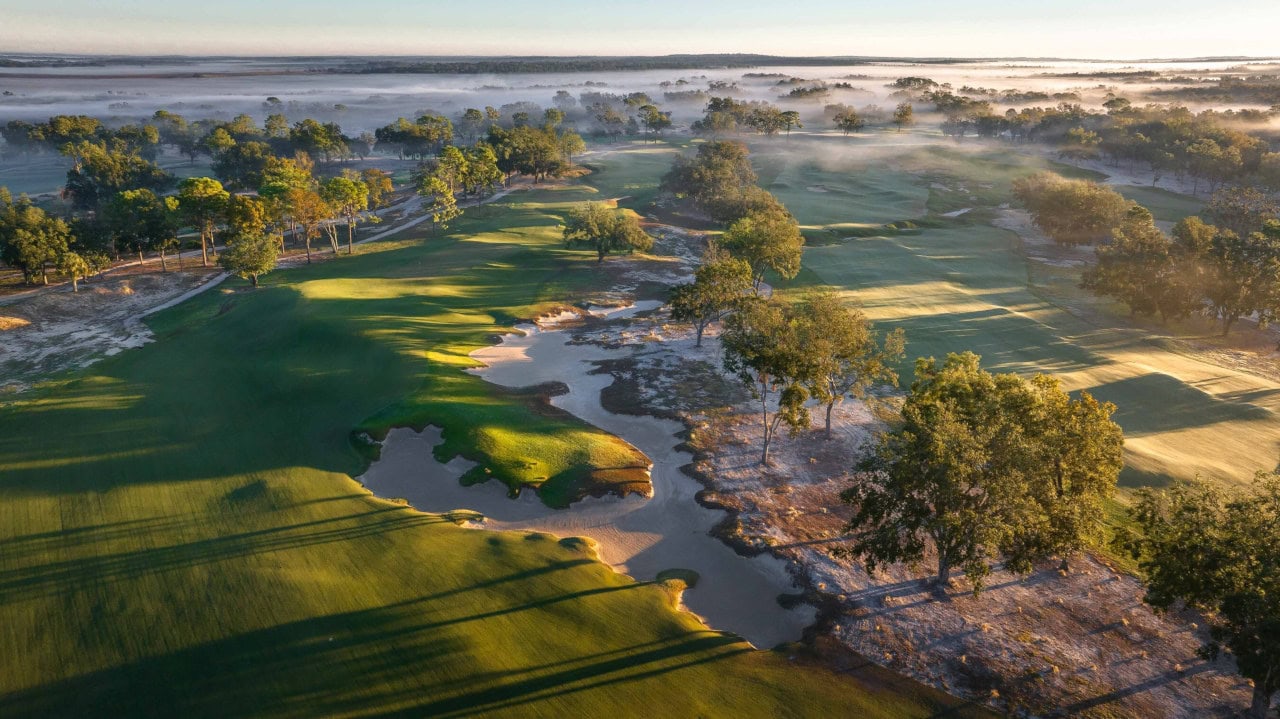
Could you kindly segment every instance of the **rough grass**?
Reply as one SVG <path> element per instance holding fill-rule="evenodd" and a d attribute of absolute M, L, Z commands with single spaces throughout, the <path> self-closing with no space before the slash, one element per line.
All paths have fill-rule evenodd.
<path fill-rule="evenodd" d="M 115 356 L 0 408 L 0 665 L 0 704 L 14 716 L 499 716 L 927 716 L 956 705 L 952 699 L 872 667 L 836 676 L 792 652 L 760 652 L 673 609 L 668 587 L 631 581 L 596 561 L 584 542 L 462 529 L 451 516 L 428 515 L 373 497 L 351 479 L 366 461 L 350 440 L 355 427 L 375 430 L 401 422 L 440 423 L 455 450 L 482 452 L 513 479 L 568 471 L 569 466 L 620 451 L 609 436 L 532 409 L 526 398 L 501 395 L 461 372 L 467 352 L 510 323 L 570 299 L 596 281 L 591 257 L 562 250 L 554 229 L 556 213 L 588 193 L 579 189 L 526 195 L 459 224 L 448 234 L 380 244 L 355 257 L 273 274 L 257 292 L 236 281 L 154 318 L 158 342 Z M 567 438 L 595 453 L 587 458 L 566 450 Z M 522 476 L 517 457 L 536 465 Z"/>
<path fill-rule="evenodd" d="M 1127 437 L 1127 465 L 1121 481 L 1125 486 L 1162 485 L 1175 478 L 1203 477 L 1230 483 L 1247 481 L 1255 471 L 1274 469 L 1280 443 L 1280 385 L 1249 373 L 1200 361 L 1196 357 L 1169 351 L 1148 333 L 1110 317 L 1084 319 L 1041 295 L 1028 279 L 1030 270 L 1015 234 L 980 222 L 979 214 L 908 232 L 851 239 L 805 250 L 804 270 L 791 286 L 825 283 L 844 289 L 850 301 L 860 303 L 882 328 L 904 327 L 908 340 L 908 355 L 902 366 L 903 379 L 909 383 L 913 358 L 969 349 L 983 355 L 985 367 L 998 371 L 1049 372 L 1061 377 L 1070 390 L 1085 390 L 1118 405 L 1117 418 Z M 929 209 L 955 202 L 934 197 L 955 194 L 958 183 L 970 188 L 989 183 L 982 193 L 997 197 L 1000 186 L 1016 174 L 1017 155 L 1010 153 L 996 161 L 971 153 L 963 165 L 949 164 L 946 151 L 930 151 L 942 159 L 944 174 L 955 177 L 946 190 L 934 188 Z M 941 171 L 922 174 L 916 182 L 934 182 Z M 983 196 L 965 198 L 983 210 Z M 781 192 L 780 198 L 792 207 L 792 192 Z M 797 203 L 798 217 L 805 224 L 804 203 Z M 847 222 L 863 222 L 867 218 L 849 213 Z M 951 174 L 968 171 L 969 179 Z M 1044 162 L 1027 158 L 1031 167 Z M 830 223 L 830 214 L 817 219 Z"/>

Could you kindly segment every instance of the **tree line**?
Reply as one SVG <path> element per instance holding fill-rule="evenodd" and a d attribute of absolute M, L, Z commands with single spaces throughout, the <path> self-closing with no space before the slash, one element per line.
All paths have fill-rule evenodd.
<path fill-rule="evenodd" d="M 880 338 L 860 311 L 846 307 L 833 292 L 820 292 L 796 304 L 765 294 L 767 272 L 788 280 L 799 272 L 804 238 L 794 217 L 773 195 L 759 186 L 745 145 L 732 141 L 713 141 L 702 144 L 694 156 L 679 156 L 661 183 L 664 191 L 687 201 L 726 228 L 718 240 L 710 243 L 692 281 L 673 288 L 669 302 L 674 320 L 692 323 L 700 347 L 706 328 L 715 322 L 724 321 L 725 368 L 742 380 L 760 405 L 763 434 L 761 464 L 767 464 L 772 443 L 783 424 L 793 433 L 810 426 L 809 401 L 819 401 L 825 409 L 826 432 L 830 435 L 834 405 L 849 397 L 867 398 L 871 387 L 881 381 L 897 381 L 890 365 L 901 355 L 905 339 L 899 330 Z"/>
<path fill-rule="evenodd" d="M 1101 110 L 1086 109 L 1077 97 L 1063 100 L 1052 106 L 1037 106 L 994 112 L 991 98 L 983 88 L 961 88 L 960 93 L 926 78 L 903 78 L 893 85 L 905 100 L 929 104 L 942 116 L 941 131 L 958 139 L 969 134 L 1018 142 L 1038 142 L 1057 146 L 1062 156 L 1074 159 L 1100 159 L 1116 164 L 1144 165 L 1152 174 L 1153 184 L 1166 174 L 1192 179 L 1194 192 L 1203 183 L 1209 193 L 1228 185 L 1255 185 L 1280 191 L 1280 153 L 1272 152 L 1268 141 L 1258 135 L 1276 115 L 1278 111 L 1222 111 L 1210 109 L 1196 112 L 1179 105 L 1148 104 L 1139 106 L 1122 96 L 1109 95 Z M 1001 97 L 1006 102 L 1025 99 L 1015 94 Z"/>
<path fill-rule="evenodd" d="M 1263 192 L 1250 188 L 1228 188 L 1215 193 L 1202 216 L 1191 216 L 1178 221 L 1169 234 L 1159 228 L 1150 212 L 1112 190 L 1088 181 L 1066 179 L 1051 173 L 1042 173 L 1014 181 L 1014 195 L 1029 211 L 1035 224 L 1056 242 L 1073 245 L 1094 244 L 1097 262 L 1083 272 L 1081 287 L 1123 303 L 1137 316 L 1159 316 L 1164 323 L 1200 313 L 1217 319 L 1225 337 L 1241 318 L 1252 317 L 1263 327 L 1280 317 L 1280 204 Z"/>
<path fill-rule="evenodd" d="M 352 157 L 353 146 L 365 155 L 374 146 L 421 160 L 412 177 L 415 188 L 432 203 L 428 209 L 438 226 L 459 215 L 456 196 L 474 195 L 479 202 L 516 175 L 528 175 L 536 182 L 563 175 L 586 146 L 580 135 L 562 126 L 566 114 L 554 107 L 541 114 L 542 125 L 532 124 L 523 103 L 506 116 L 492 108 L 460 113 L 461 134 L 470 144 L 455 143 L 455 126 L 448 118 L 427 112 L 413 121 L 402 118 L 360 138 L 349 138 L 338 125 L 306 119 L 290 125 L 282 113 L 270 113 L 261 127 L 247 114 L 225 121 L 191 121 L 161 109 L 148 124 L 110 127 L 94 117 L 56 116 L 43 123 L 10 122 L 2 129 L 8 153 L 39 153 L 55 151 L 72 159 L 63 192 L 70 210 L 59 218 L 24 197 L 15 199 L 5 191 L 0 229 L 0 261 L 22 272 L 25 282 L 47 282 L 51 273 L 65 275 L 78 290 L 78 281 L 98 272 L 127 253 L 157 253 L 163 271 L 168 271 L 168 253 L 180 249 L 184 229 L 199 237 L 203 266 L 218 258 L 216 247 L 272 235 L 276 253 L 283 251 L 286 236 L 300 239 L 310 262 L 313 241 L 325 236 L 337 253 L 339 226 L 344 224 L 350 253 L 357 223 L 378 218 L 366 211 L 384 206 L 393 190 L 390 175 L 378 169 L 338 169 L 329 164 Z M 179 183 L 156 163 L 166 145 L 192 159 L 207 154 L 214 177 L 191 177 Z M 266 249 L 255 253 L 257 268 L 268 266 Z M 257 269 L 247 276 L 254 280 L 265 270 Z"/>

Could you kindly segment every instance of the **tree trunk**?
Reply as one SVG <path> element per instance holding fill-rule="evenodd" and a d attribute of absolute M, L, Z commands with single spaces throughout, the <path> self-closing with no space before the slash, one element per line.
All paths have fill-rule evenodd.
<path fill-rule="evenodd" d="M 259 286 L 259 277 L 257 273 L 255 273 L 250 275 L 251 282 L 253 287 L 256 288 Z"/>
<path fill-rule="evenodd" d="M 760 462 L 760 466 L 767 466 L 770 446 L 772 438 L 773 432 L 768 420 L 767 403 L 767 390 L 761 392 L 762 420 L 764 431 L 764 438 L 762 454 Z M 767 386 L 767 383 L 762 382 L 762 387 Z"/>
<path fill-rule="evenodd" d="M 348 223 L 348 255 L 354 255 L 354 222 L 350 221 Z"/>
<path fill-rule="evenodd" d="M 202 265 L 208 268 L 208 255 L 206 235 L 202 230 L 201 235 Z"/>
<path fill-rule="evenodd" d="M 941 547 L 938 547 L 938 570 L 936 580 L 939 586 L 945 588 L 949 583 L 951 571 L 950 561 L 946 554 Z"/>
<path fill-rule="evenodd" d="M 834 400 L 826 404 L 825 423 L 825 438 L 829 441 L 832 437 L 832 416 L 835 403 Z"/>
<path fill-rule="evenodd" d="M 304 241 L 306 253 L 306 258 L 307 264 L 311 264 L 311 252 L 310 237 L 309 233 L 305 233 L 304 237 Z"/>
<path fill-rule="evenodd" d="M 1253 690 L 1251 707 L 1248 714 L 1251 719 L 1266 719 L 1268 713 L 1271 705 L 1272 693 L 1266 691 L 1260 687 L 1256 686 Z"/>
<path fill-rule="evenodd" d="M 140 248 L 138 251 L 138 262 L 140 266 L 144 264 L 144 261 L 143 252 Z"/>
<path fill-rule="evenodd" d="M 702 345 L 703 334 L 706 326 L 706 324 L 702 322 L 698 322 L 696 326 L 696 340 L 695 347 L 701 347 Z"/>
<path fill-rule="evenodd" d="M 78 277 L 73 272 L 72 277 L 73 289 L 73 293 L 78 293 Z"/>
<path fill-rule="evenodd" d="M 1224 316 L 1222 319 L 1223 324 L 1222 337 L 1226 338 L 1229 334 L 1237 318 L 1232 316 Z"/>
<path fill-rule="evenodd" d="M 167 266 L 165 252 L 163 246 L 159 250 L 159 255 L 161 263 L 162 268 L 162 272 L 167 272 Z"/>

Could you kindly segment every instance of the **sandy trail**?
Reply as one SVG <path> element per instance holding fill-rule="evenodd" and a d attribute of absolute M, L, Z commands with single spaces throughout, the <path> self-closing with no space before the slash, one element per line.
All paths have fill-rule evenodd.
<path fill-rule="evenodd" d="M 653 498 L 608 498 L 582 501 L 563 511 L 546 508 L 530 491 L 511 501 L 497 481 L 465 488 L 457 480 L 471 465 L 458 458 L 443 466 L 432 457 L 431 448 L 439 442 L 439 431 L 431 427 L 420 435 L 408 429 L 392 430 L 384 444 L 381 457 L 360 480 L 379 496 L 406 498 L 417 509 L 430 512 L 470 509 L 485 514 L 487 528 L 540 531 L 562 536 L 586 536 L 598 543 L 602 560 L 640 580 L 652 580 L 664 569 L 679 568 L 695 570 L 700 576 L 697 586 L 684 594 L 684 604 L 715 628 L 737 633 L 757 647 L 771 647 L 781 642 L 797 640 L 816 617 L 815 609 L 805 604 L 789 611 L 778 604 L 778 595 L 796 591 L 784 561 L 768 555 L 745 558 L 708 533 L 726 514 L 700 506 L 694 497 L 703 487 L 679 470 L 693 458 L 676 448 L 682 425 L 674 421 L 645 416 L 617 415 L 603 409 L 599 393 L 615 380 L 609 375 L 591 375 L 594 361 L 625 356 L 631 349 L 608 349 L 592 344 L 570 344 L 568 332 L 523 324 L 521 334 L 506 335 L 500 344 L 471 354 L 489 366 L 474 373 L 505 387 L 524 387 L 551 381 L 565 382 L 571 392 L 553 399 L 553 404 L 606 431 L 616 434 L 644 452 L 652 461 Z M 652 302 L 622 311 L 595 311 L 615 318 L 654 306 Z"/>

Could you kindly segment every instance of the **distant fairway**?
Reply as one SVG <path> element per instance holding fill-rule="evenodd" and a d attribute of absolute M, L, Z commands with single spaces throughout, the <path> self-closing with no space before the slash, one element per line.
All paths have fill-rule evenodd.
<path fill-rule="evenodd" d="M 954 220 L 930 216 L 922 229 L 882 236 L 850 238 L 806 249 L 802 274 L 791 286 L 825 283 L 842 289 L 884 328 L 904 327 L 909 342 L 902 368 L 904 385 L 910 382 L 913 358 L 969 350 L 979 353 L 990 370 L 1054 373 L 1072 390 L 1084 389 L 1118 405 L 1117 419 L 1127 436 L 1127 466 L 1121 482 L 1129 486 L 1165 484 L 1170 478 L 1204 477 L 1226 482 L 1246 482 L 1257 470 L 1273 470 L 1280 458 L 1280 385 L 1255 375 L 1207 363 L 1169 350 L 1142 330 L 1089 323 L 1041 296 L 1027 285 L 1030 269 L 1014 234 L 981 222 L 997 197 L 1008 199 L 1007 182 L 1032 170 L 1042 161 L 979 152 L 964 162 L 941 162 L 939 171 L 929 172 L 917 151 L 896 165 L 925 187 L 941 179 L 950 190 L 935 188 L 928 204 L 935 213 L 969 201 L 975 212 Z M 857 213 L 834 214 L 843 205 L 835 204 L 821 213 L 805 214 L 810 199 L 791 184 L 803 184 L 809 176 L 833 184 L 831 171 L 805 173 L 806 162 L 798 160 L 781 174 L 798 175 L 799 180 L 775 191 L 804 224 L 836 225 L 869 221 Z M 1157 215 L 1169 219 L 1180 210 L 1199 206 L 1187 197 L 1138 189 L 1138 199 L 1158 199 Z M 865 168 L 851 164 L 847 191 L 855 192 Z M 1079 275 L 1075 269 L 1057 272 L 1063 282 Z M 915 197 L 918 188 L 905 192 L 898 205 Z M 891 170 L 878 166 L 867 171 L 879 177 Z M 953 152 L 929 151 L 945 160 Z"/>
<path fill-rule="evenodd" d="M 802 652 L 759 652 L 676 611 L 664 586 L 634 583 L 593 561 L 578 543 L 470 530 L 371 496 L 349 477 L 365 466 L 350 440 L 353 429 L 433 422 L 446 428 L 449 449 L 481 454 L 489 467 L 512 481 L 550 477 L 567 493 L 595 467 L 634 459 L 615 439 L 571 419 L 547 414 L 460 371 L 467 354 L 516 320 L 574 299 L 603 280 L 592 255 L 564 250 L 555 225 L 567 204 L 598 194 L 583 187 L 518 194 L 439 235 L 375 244 L 358 256 L 273 274 L 253 293 L 239 280 L 154 318 L 158 342 L 111 358 L 0 409 L 0 666 L 0 708 L 12 716 L 688 716 L 931 716 L 955 701 L 873 667 L 842 675 L 806 665 Z M 649 151 L 629 170 L 626 155 L 601 163 L 602 196 L 652 196 L 661 154 Z M 961 708 L 948 717 L 983 713 Z"/>

